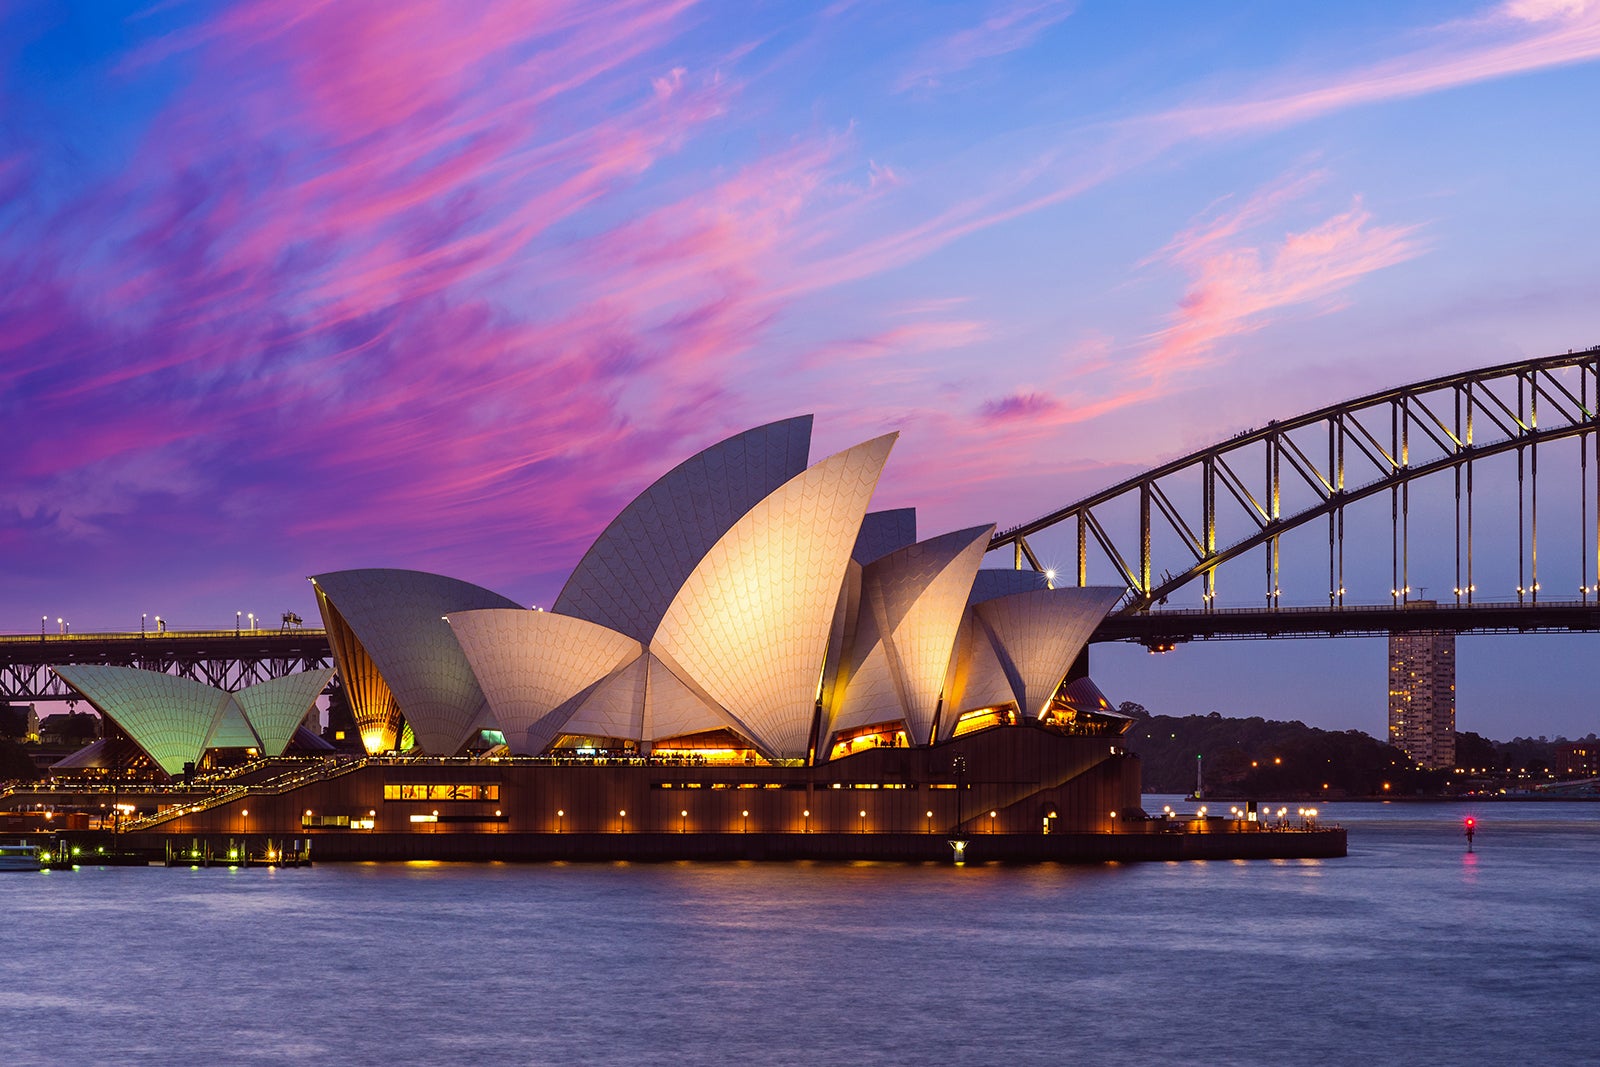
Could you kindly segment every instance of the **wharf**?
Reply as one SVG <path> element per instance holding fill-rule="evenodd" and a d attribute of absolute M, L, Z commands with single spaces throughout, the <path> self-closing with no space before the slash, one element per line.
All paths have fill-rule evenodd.
<path fill-rule="evenodd" d="M 409 861 L 530 862 L 818 861 L 951 862 L 954 855 L 947 835 L 936 833 L 699 833 L 648 832 L 488 833 L 442 831 L 437 833 L 325 832 L 271 846 L 257 840 L 246 847 L 231 837 L 211 835 L 124 834 L 124 845 L 179 866 L 204 865 L 199 857 L 209 856 L 211 864 L 292 866 L 309 863 L 313 848 L 319 862 L 404 862 Z M 1347 854 L 1347 835 L 1341 827 L 1273 831 L 1211 829 L 1205 832 L 1171 832 L 1158 829 L 1105 833 L 981 833 L 966 835 L 966 863 L 1077 863 L 1336 858 Z M 226 859 L 230 852 L 244 851 L 246 861 Z"/>

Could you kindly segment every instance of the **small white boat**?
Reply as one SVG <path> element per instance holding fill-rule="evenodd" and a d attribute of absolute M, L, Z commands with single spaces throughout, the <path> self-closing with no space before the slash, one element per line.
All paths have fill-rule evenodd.
<path fill-rule="evenodd" d="M 40 871 L 42 868 L 39 845 L 0 845 L 0 871 Z"/>

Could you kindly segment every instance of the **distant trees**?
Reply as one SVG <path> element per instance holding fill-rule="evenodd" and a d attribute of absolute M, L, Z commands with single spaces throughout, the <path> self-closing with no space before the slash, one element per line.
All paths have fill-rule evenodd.
<path fill-rule="evenodd" d="M 1129 749 L 1142 758 L 1145 789 L 1152 792 L 1188 792 L 1194 785 L 1196 755 L 1204 755 L 1205 788 L 1212 794 L 1325 798 L 1344 796 L 1400 795 L 1438 791 L 1446 785 L 1446 773 L 1418 771 L 1400 751 L 1359 731 L 1330 732 L 1308 727 L 1298 721 L 1284 722 L 1259 718 L 1233 719 L 1208 715 L 1183 717 L 1153 716 L 1134 725 L 1125 737 Z"/>
<path fill-rule="evenodd" d="M 21 782 L 32 782 L 39 777 L 33 761 L 23 745 L 10 740 L 0 739 L 0 782 L 14 781 Z"/>

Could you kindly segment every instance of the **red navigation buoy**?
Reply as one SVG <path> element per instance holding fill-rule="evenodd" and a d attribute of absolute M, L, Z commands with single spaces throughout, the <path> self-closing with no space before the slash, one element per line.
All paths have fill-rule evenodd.
<path fill-rule="evenodd" d="M 1464 820 L 1464 830 L 1467 841 L 1469 854 L 1473 851 L 1473 842 L 1476 825 L 1476 819 L 1472 816 L 1466 816 Z"/>

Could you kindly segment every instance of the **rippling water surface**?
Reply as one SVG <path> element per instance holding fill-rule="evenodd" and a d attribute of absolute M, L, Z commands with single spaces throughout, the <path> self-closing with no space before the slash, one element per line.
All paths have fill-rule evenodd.
<path fill-rule="evenodd" d="M 305 871 L 98 869 L 0 877 L 0 1016 L 6 1028 L 4 1063 L 846 1063 L 1600 1063 L 1593 1010 L 1600 998 L 1600 803 L 1503 804 L 1481 806 L 1476 855 L 1465 855 L 1460 805 L 1343 805 L 1323 809 L 1351 829 L 1349 858 L 1327 861 L 999 867 L 868 865 L 323 865 Z"/>

